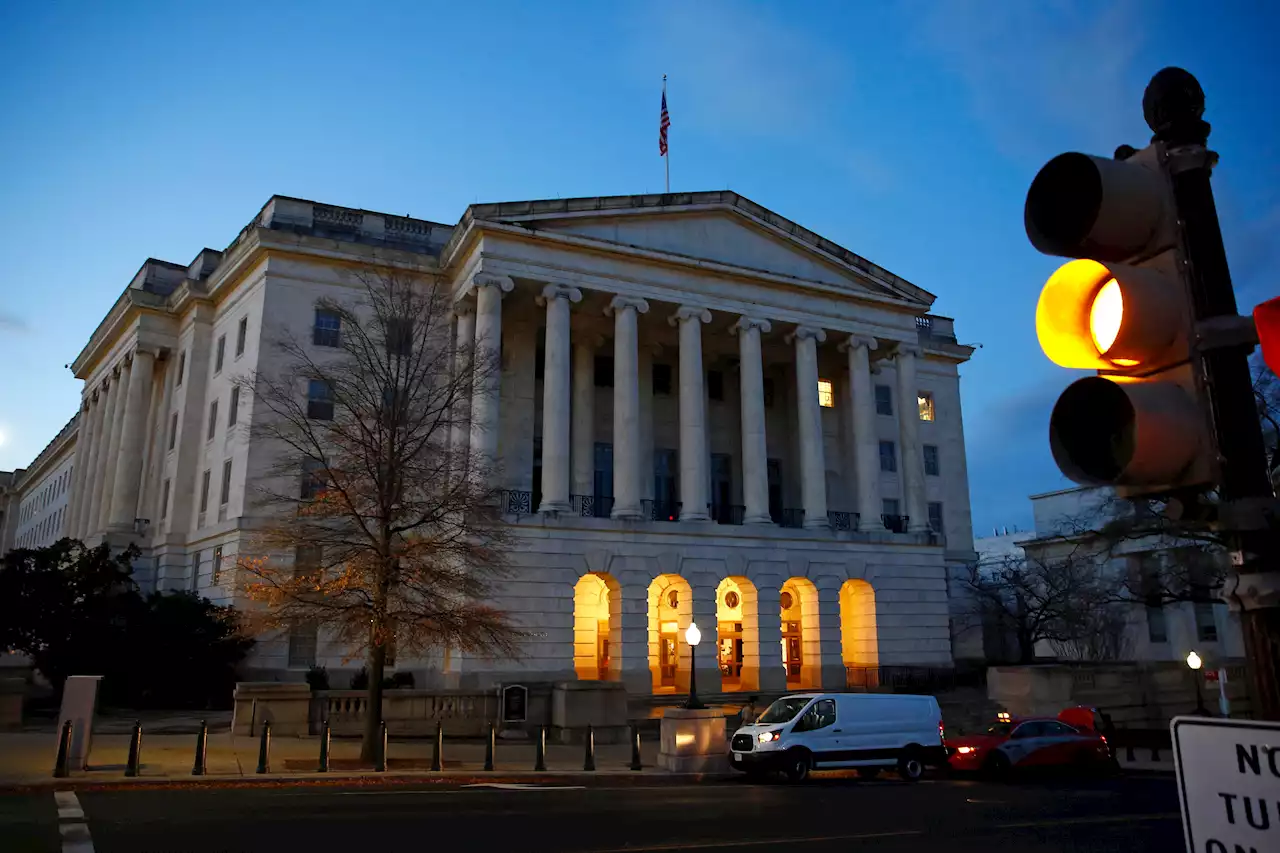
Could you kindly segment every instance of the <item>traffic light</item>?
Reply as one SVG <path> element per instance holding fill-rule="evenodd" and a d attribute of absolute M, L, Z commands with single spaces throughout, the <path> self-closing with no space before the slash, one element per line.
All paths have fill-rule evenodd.
<path fill-rule="evenodd" d="M 1214 478 L 1211 430 L 1199 402 L 1198 363 L 1192 332 L 1194 321 L 1188 291 L 1178 269 L 1178 222 L 1170 187 L 1154 145 L 1141 151 L 1122 149 L 1112 161 L 1079 153 L 1060 154 L 1041 169 L 1028 191 L 1024 213 L 1026 232 L 1033 246 L 1043 253 L 1074 258 L 1051 275 L 1040 296 L 1036 313 L 1037 337 L 1046 356 L 1063 367 L 1093 369 L 1098 375 L 1073 381 L 1056 403 L 1050 420 L 1050 446 L 1060 470 L 1073 481 L 1088 485 L 1113 485 L 1125 497 L 1206 485 Z"/>

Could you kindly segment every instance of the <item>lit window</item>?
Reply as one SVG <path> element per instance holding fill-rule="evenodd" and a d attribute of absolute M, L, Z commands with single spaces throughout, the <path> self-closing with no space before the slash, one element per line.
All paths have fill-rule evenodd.
<path fill-rule="evenodd" d="M 920 391 L 917 398 L 918 403 L 919 419 L 922 421 L 934 421 L 935 417 L 935 411 L 933 395 L 929 392 Z"/>
<path fill-rule="evenodd" d="M 832 382 L 829 380 L 819 379 L 818 384 L 818 398 L 820 406 L 826 408 L 834 408 L 834 394 Z"/>

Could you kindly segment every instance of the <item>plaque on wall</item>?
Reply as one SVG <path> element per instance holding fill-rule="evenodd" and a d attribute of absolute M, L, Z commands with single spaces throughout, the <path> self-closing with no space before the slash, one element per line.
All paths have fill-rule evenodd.
<path fill-rule="evenodd" d="M 503 688 L 502 695 L 502 714 L 504 723 L 525 722 L 527 718 L 527 707 L 528 689 L 520 685 L 508 685 Z"/>

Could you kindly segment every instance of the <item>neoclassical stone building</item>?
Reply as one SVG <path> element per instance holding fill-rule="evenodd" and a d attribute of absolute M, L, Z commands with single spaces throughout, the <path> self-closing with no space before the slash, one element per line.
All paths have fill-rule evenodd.
<path fill-rule="evenodd" d="M 472 205 L 454 226 L 274 196 L 225 251 L 204 250 L 187 266 L 148 260 L 72 365 L 84 388 L 66 531 L 92 541 L 138 541 L 144 554 L 142 583 L 234 600 L 234 558 L 254 528 L 254 485 L 272 461 L 249 437 L 255 402 L 233 382 L 271 357 L 271 336 L 287 330 L 323 348 L 343 333 L 316 300 L 353 293 L 355 271 L 373 264 L 413 267 L 444 277 L 455 293 L 457 341 L 501 340 L 502 368 L 498 393 L 473 407 L 474 430 L 456 436 L 501 459 L 507 521 L 519 533 L 518 570 L 498 600 L 531 635 L 520 660 L 480 660 L 451 655 L 396 664 L 416 671 L 419 685 L 485 686 L 508 680 L 614 679 L 638 693 L 684 690 L 690 673 L 684 629 L 695 620 L 705 637 L 696 657 L 701 691 L 843 686 L 869 665 L 950 666 L 949 577 L 973 552 L 958 370 L 973 351 L 957 343 L 950 319 L 929 314 L 934 295 L 731 191 Z M 346 653 L 311 630 L 260 641 L 252 662 L 260 677 L 299 678 L 313 662 L 342 670 Z"/>

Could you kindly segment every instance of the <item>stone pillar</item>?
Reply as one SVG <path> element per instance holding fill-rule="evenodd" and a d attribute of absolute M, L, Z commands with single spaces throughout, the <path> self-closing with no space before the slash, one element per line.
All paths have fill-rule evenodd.
<path fill-rule="evenodd" d="M 121 418 L 121 436 L 118 449 L 111 504 L 110 526 L 119 530 L 131 530 L 134 522 L 142 476 L 142 455 L 145 421 L 149 408 L 154 362 L 154 353 L 138 349 L 133 354 L 123 412 Z"/>
<path fill-rule="evenodd" d="M 799 443 L 801 462 L 801 489 L 805 528 L 829 528 L 827 512 L 823 435 L 818 395 L 817 344 L 825 341 L 826 337 L 824 330 L 812 327 L 801 326 L 788 336 L 788 341 L 794 341 L 796 353 L 796 366 Z"/>
<path fill-rule="evenodd" d="M 821 576 L 813 579 L 818 596 L 819 669 L 818 682 L 824 690 L 843 691 L 848 686 L 843 660 L 840 602 L 840 588 L 844 579 L 832 576 Z"/>
<path fill-rule="evenodd" d="M 643 517 L 640 502 L 640 434 L 638 368 L 638 314 L 648 312 L 648 303 L 640 298 L 615 296 L 605 311 L 615 318 L 615 327 L 613 440 L 615 498 L 611 516 L 620 519 L 639 519 Z"/>
<path fill-rule="evenodd" d="M 151 483 L 144 505 L 139 506 L 139 514 L 152 520 L 153 526 L 159 527 L 161 517 L 168 517 L 167 508 L 161 504 L 164 499 L 163 483 L 168 468 L 169 436 L 172 420 L 172 400 L 176 379 L 177 363 L 172 352 L 166 360 L 161 379 L 161 394 L 158 406 L 158 428 L 153 440 L 152 464 L 155 472 L 151 475 Z"/>
<path fill-rule="evenodd" d="M 706 521 L 710 518 L 707 510 L 709 485 L 706 414 L 701 333 L 703 324 L 711 321 L 711 313 L 705 308 L 694 306 L 682 306 L 667 322 L 679 328 L 679 400 L 680 446 L 679 453 L 681 510 L 680 521 Z"/>
<path fill-rule="evenodd" d="M 723 687 L 718 660 L 717 590 L 720 579 L 714 574 L 696 574 L 688 579 L 692 592 L 692 622 L 698 626 L 702 638 L 693 655 L 697 673 L 697 689 L 700 697 L 722 692 Z M 687 644 L 682 631 L 680 642 Z"/>
<path fill-rule="evenodd" d="M 106 442 L 101 448 L 106 452 L 100 463 L 101 477 L 94 531 L 106 531 L 110 520 L 115 476 L 122 430 L 121 425 L 128 393 L 129 381 L 129 373 L 127 365 L 121 364 L 119 376 L 112 389 L 109 411 L 109 429 L 103 431 Z"/>
<path fill-rule="evenodd" d="M 95 411 L 92 394 L 86 393 L 82 402 L 77 433 L 76 451 L 73 463 L 74 467 L 68 513 L 68 522 L 65 529 L 67 537 L 79 537 L 79 520 L 84 502 L 85 478 L 84 473 L 90 452 Z"/>
<path fill-rule="evenodd" d="M 628 693 L 644 695 L 652 693 L 653 681 L 649 658 L 649 604 L 648 591 L 652 578 L 640 571 L 625 571 L 616 576 L 621 587 L 621 680 L 626 685 Z"/>
<path fill-rule="evenodd" d="M 471 462 L 486 469 L 492 477 L 499 464 L 497 454 L 499 439 L 500 417 L 501 366 L 500 357 L 502 334 L 501 302 L 503 294 L 512 290 L 514 285 L 509 277 L 481 274 L 474 278 L 471 285 L 476 294 L 475 337 L 476 370 L 471 404 L 470 445 Z M 494 486 L 497 480 L 491 480 L 487 485 Z"/>
<path fill-rule="evenodd" d="M 899 403 L 898 412 L 902 487 L 904 510 L 908 517 L 909 531 L 922 531 L 930 530 L 927 512 L 922 450 L 919 439 L 918 395 L 916 367 L 917 359 L 921 353 L 920 348 L 900 345 L 896 359 L 896 367 Z"/>
<path fill-rule="evenodd" d="M 103 459 L 104 434 L 108 426 L 109 404 L 109 393 L 107 384 L 103 383 L 95 390 L 93 406 L 94 412 L 92 442 L 88 449 L 88 457 L 85 472 L 83 503 L 80 512 L 77 534 L 78 538 L 85 539 L 96 526 L 97 509 L 101 486 L 101 467 Z"/>
<path fill-rule="evenodd" d="M 594 496 L 595 395 L 594 372 L 595 351 L 601 342 L 594 335 L 575 335 L 573 351 L 572 387 L 572 450 L 571 454 L 572 480 L 571 494 L 581 496 Z"/>
<path fill-rule="evenodd" d="M 762 576 L 753 580 L 757 591 L 759 666 L 759 688 L 761 692 L 780 692 L 786 690 L 786 675 L 782 660 L 781 615 L 780 594 L 784 579 L 779 576 Z"/>
<path fill-rule="evenodd" d="M 768 502 L 766 419 L 763 385 L 763 367 L 760 335 L 772 331 L 768 320 L 742 316 L 730 330 L 739 337 L 740 363 L 740 418 L 741 424 L 744 515 L 744 524 L 772 524 Z"/>
<path fill-rule="evenodd" d="M 545 287 L 538 298 L 539 303 L 545 305 L 547 313 L 544 355 L 542 453 L 542 498 L 538 512 L 549 513 L 567 512 L 570 507 L 570 333 L 570 302 L 581 302 L 582 296 L 580 289 L 553 284 Z"/>
<path fill-rule="evenodd" d="M 152 489 L 151 483 L 156 441 L 156 436 L 164 431 L 157 428 L 157 411 L 160 405 L 160 395 L 154 392 L 157 375 L 157 364 L 153 364 L 152 379 L 148 386 L 147 394 L 148 404 L 142 427 L 141 446 L 142 447 L 139 488 L 136 503 L 133 509 L 134 517 L 150 520 L 151 516 L 147 514 L 146 508 Z"/>
<path fill-rule="evenodd" d="M 653 356 L 661 350 L 658 345 L 640 344 L 638 351 L 638 382 L 640 425 L 640 447 L 639 478 L 642 507 L 651 507 L 655 496 L 654 484 L 653 389 L 652 381 L 653 365 Z"/>
<path fill-rule="evenodd" d="M 854 444 L 853 453 L 856 470 L 856 508 L 859 515 L 858 529 L 862 531 L 883 530 L 882 509 L 879 492 L 879 444 L 876 432 L 876 417 L 874 393 L 870 369 L 870 352 L 877 349 L 878 343 L 874 338 L 854 335 L 840 345 L 847 353 L 850 389 L 849 402 Z"/>
<path fill-rule="evenodd" d="M 469 455 L 470 411 L 471 402 L 470 394 L 460 388 L 456 390 L 457 398 L 451 415 L 450 440 L 451 459 L 456 478 L 465 475 Z M 473 354 L 476 340 L 475 329 L 475 304 L 470 298 L 458 299 L 453 306 L 456 327 L 455 334 L 454 366 L 455 376 L 463 375 L 468 368 Z"/>

